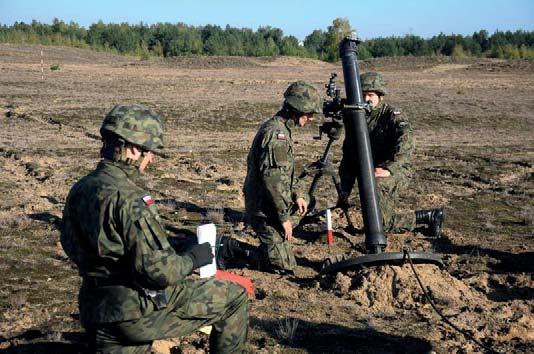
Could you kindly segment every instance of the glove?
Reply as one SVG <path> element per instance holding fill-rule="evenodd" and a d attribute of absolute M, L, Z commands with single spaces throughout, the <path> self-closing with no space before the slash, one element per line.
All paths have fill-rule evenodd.
<path fill-rule="evenodd" d="M 193 270 L 203 266 L 211 263 L 214 257 L 209 242 L 204 243 L 195 245 L 190 248 L 185 254 L 191 258 L 193 263 Z"/>

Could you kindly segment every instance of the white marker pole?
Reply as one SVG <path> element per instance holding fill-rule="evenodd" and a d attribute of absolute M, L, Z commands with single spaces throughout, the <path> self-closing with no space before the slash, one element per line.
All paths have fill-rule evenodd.
<path fill-rule="evenodd" d="M 327 231 L 327 238 L 326 240 L 328 245 L 333 245 L 334 241 L 333 238 L 332 221 L 330 208 L 326 210 Z"/>

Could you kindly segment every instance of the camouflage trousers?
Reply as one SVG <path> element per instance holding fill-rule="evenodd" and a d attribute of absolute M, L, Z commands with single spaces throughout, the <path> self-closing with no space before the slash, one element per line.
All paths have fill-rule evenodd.
<path fill-rule="evenodd" d="M 167 307 L 153 312 L 139 319 L 115 323 L 104 324 L 92 329 L 88 329 L 88 333 L 92 338 L 96 353 L 150 353 L 152 341 L 161 339 L 185 336 L 206 325 L 213 325 L 210 337 L 210 351 L 214 353 L 245 353 L 248 328 L 248 301 L 245 291 L 241 286 L 225 281 L 210 279 L 208 280 L 187 280 L 183 286 L 167 288 L 166 293 L 168 301 Z"/>
<path fill-rule="evenodd" d="M 396 233 L 400 233 L 412 231 L 416 225 L 415 212 L 399 212 L 400 194 L 407 189 L 410 180 L 404 176 L 397 177 L 393 176 L 388 177 L 380 178 L 376 178 L 379 201 L 382 213 L 382 218 L 385 232 Z"/>
<path fill-rule="evenodd" d="M 290 243 L 285 240 L 285 236 L 282 227 L 277 219 L 259 216 L 250 216 L 248 220 L 256 235 L 259 239 L 261 243 L 259 249 L 264 259 L 268 259 L 270 267 L 273 269 L 280 269 L 294 271 L 296 265 L 296 261 Z"/>
<path fill-rule="evenodd" d="M 399 211 L 400 196 L 408 187 L 410 179 L 402 174 L 401 176 L 377 177 L 376 182 L 377 191 L 382 218 L 384 232 L 393 233 L 402 233 L 412 231 L 415 229 L 416 225 L 415 212 L 405 212 Z M 353 193 L 356 195 L 357 205 L 360 205 L 358 193 Z M 358 190 L 357 186 L 353 189 L 357 192 Z"/>

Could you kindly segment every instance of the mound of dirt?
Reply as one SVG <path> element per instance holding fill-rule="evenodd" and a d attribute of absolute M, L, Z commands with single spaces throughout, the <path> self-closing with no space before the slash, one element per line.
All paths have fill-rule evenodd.
<path fill-rule="evenodd" d="M 101 52 L 93 50 L 63 46 L 53 46 L 47 45 L 42 46 L 43 50 L 45 67 L 47 68 L 52 64 L 112 64 L 132 62 L 140 60 L 136 57 L 124 56 L 106 52 Z M 18 44 L 0 43 L 0 55 L 2 63 L 14 63 L 39 64 L 40 60 L 40 50 L 41 46 L 32 44 Z"/>
<path fill-rule="evenodd" d="M 315 59 L 298 57 L 281 56 L 279 57 L 273 57 L 257 58 L 265 62 L 261 66 L 302 66 L 314 68 L 328 68 L 337 69 L 338 67 L 334 64 Z"/>
<path fill-rule="evenodd" d="M 472 58 L 461 58 L 446 56 L 431 56 L 433 57 L 426 56 L 422 57 L 404 56 L 399 56 L 395 57 L 384 57 L 367 59 L 359 62 L 361 71 L 366 71 L 373 70 L 386 71 L 415 70 L 428 69 L 435 66 L 448 64 L 469 65 L 483 61 L 491 61 L 490 59 Z"/>
<path fill-rule="evenodd" d="M 332 64 L 313 59 L 281 56 L 282 57 L 253 57 L 231 56 L 185 56 L 168 58 L 163 60 L 171 66 L 186 69 L 204 69 L 249 68 L 254 68 L 284 66 L 297 66 L 316 67 L 320 68 L 332 66 Z"/>
<path fill-rule="evenodd" d="M 185 56 L 181 57 L 174 57 L 165 59 L 165 61 L 169 66 L 187 69 L 214 69 L 237 68 L 256 68 L 261 67 L 261 63 L 255 58 L 244 57 L 218 56 Z"/>
<path fill-rule="evenodd" d="M 534 72 L 534 61 L 530 60 L 499 60 L 495 59 L 495 60 L 476 63 L 468 67 L 466 70 L 476 71 L 491 72 Z"/>
<path fill-rule="evenodd" d="M 399 309 L 415 309 L 426 305 L 426 300 L 410 266 L 406 264 L 402 266 L 385 266 L 367 269 L 353 274 L 347 274 L 337 273 L 332 287 L 340 296 L 353 300 L 360 305 L 370 308 L 374 312 L 388 314 L 393 314 Z M 478 293 L 459 280 L 453 277 L 447 272 L 433 265 L 415 265 L 417 272 L 427 288 L 434 302 L 450 310 L 481 303 L 482 299 Z"/>

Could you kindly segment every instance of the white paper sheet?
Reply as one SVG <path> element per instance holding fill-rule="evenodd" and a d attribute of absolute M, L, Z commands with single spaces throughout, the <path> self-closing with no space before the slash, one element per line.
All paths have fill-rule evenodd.
<path fill-rule="evenodd" d="M 206 265 L 199 268 L 201 278 L 211 277 L 215 275 L 217 270 L 216 265 L 215 254 L 216 232 L 216 226 L 212 223 L 208 224 L 204 224 L 197 227 L 197 234 L 198 244 L 201 244 L 207 242 L 210 244 L 212 252 L 214 256 L 212 263 Z"/>

